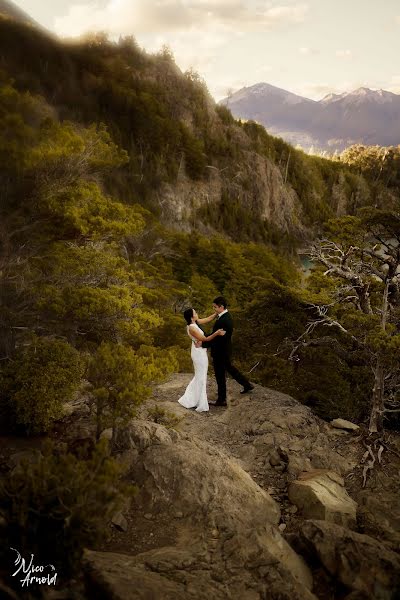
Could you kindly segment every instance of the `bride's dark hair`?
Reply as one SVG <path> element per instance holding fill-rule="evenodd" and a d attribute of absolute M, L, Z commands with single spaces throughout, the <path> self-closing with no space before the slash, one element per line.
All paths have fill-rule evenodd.
<path fill-rule="evenodd" d="M 188 325 L 190 325 L 192 321 L 191 320 L 193 316 L 193 308 L 189 308 L 185 310 L 183 314 L 184 318 L 186 321 Z"/>

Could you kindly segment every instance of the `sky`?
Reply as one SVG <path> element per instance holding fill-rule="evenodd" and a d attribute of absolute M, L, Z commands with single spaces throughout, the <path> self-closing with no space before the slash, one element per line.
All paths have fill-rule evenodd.
<path fill-rule="evenodd" d="M 400 95 L 400 0 L 394 0 L 268 0 L 16 0 L 16 4 L 40 23 L 61 37 L 75 37 L 91 31 L 107 31 L 112 39 L 118 39 L 120 35 L 133 35 L 141 46 L 149 52 L 158 51 L 165 43 L 170 47 L 180 68 L 184 70 L 192 67 L 203 77 L 211 94 L 218 101 L 232 91 L 261 82 L 265 82 L 312 99 L 320 99 L 329 93 L 341 93 L 363 87 L 389 90 Z"/>

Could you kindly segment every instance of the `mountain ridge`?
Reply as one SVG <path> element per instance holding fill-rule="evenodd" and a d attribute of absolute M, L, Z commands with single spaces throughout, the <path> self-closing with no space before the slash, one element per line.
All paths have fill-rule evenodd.
<path fill-rule="evenodd" d="M 358 143 L 387 146 L 400 144 L 400 95 L 383 89 L 375 90 L 364 87 L 340 94 L 331 93 L 318 100 L 313 100 L 263 82 L 243 88 L 218 103 L 232 110 L 234 117 L 256 121 L 265 126 L 271 134 L 280 136 L 288 142 L 302 147 L 313 146 L 321 150 L 331 152 L 343 150 L 351 144 Z M 371 123 L 375 124 L 371 132 Z"/>
<path fill-rule="evenodd" d="M 18 5 L 13 2 L 9 0 L 0 0 L 0 15 L 2 15 L 15 20 L 22 23 L 33 25 L 43 31 L 47 31 L 43 26 L 32 18 L 28 13 L 21 9 Z"/>

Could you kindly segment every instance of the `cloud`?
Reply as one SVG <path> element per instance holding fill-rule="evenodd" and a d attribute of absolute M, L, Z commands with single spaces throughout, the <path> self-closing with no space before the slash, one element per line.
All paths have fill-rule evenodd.
<path fill-rule="evenodd" d="M 61 35 L 76 36 L 95 30 L 108 31 L 111 35 L 144 34 L 157 34 L 217 27 L 233 31 L 263 31 L 303 22 L 309 9 L 306 3 L 285 4 L 273 4 L 269 2 L 258 3 L 246 0 L 145 0 L 109 0 L 104 7 L 92 2 L 73 4 L 66 15 L 56 18 L 54 26 L 56 32 Z"/>
<path fill-rule="evenodd" d="M 353 55 L 351 50 L 347 49 L 343 49 L 341 50 L 336 50 L 336 53 L 335 53 L 338 58 L 350 59 Z"/>
<path fill-rule="evenodd" d="M 255 70 L 256 75 L 263 75 L 267 73 L 270 73 L 273 69 L 274 68 L 270 65 L 263 65 L 259 67 Z"/>
<path fill-rule="evenodd" d="M 218 51 L 220 47 L 227 43 L 229 37 L 222 31 L 207 31 L 191 30 L 187 32 L 182 32 L 161 34 L 150 40 L 146 40 L 145 46 L 148 51 L 156 51 L 166 44 L 171 48 L 177 63 L 183 71 L 191 67 L 200 72 L 204 77 L 211 70 L 218 56 Z"/>
<path fill-rule="evenodd" d="M 227 97 L 230 93 L 234 93 L 247 86 L 248 88 L 248 83 L 244 79 L 240 80 L 239 79 L 233 80 L 226 79 L 226 81 L 222 81 L 217 84 L 210 90 L 216 101 L 220 100 Z"/>
<path fill-rule="evenodd" d="M 315 55 L 319 54 L 319 51 L 317 49 L 306 47 L 300 47 L 299 50 L 300 54 L 305 55 L 303 56 Z"/>
<path fill-rule="evenodd" d="M 99 0 L 81 0 L 81 3 L 71 4 L 67 14 L 55 20 L 55 31 L 60 35 L 71 37 L 79 36 L 90 31 L 105 31 L 115 40 L 121 35 L 134 35 L 139 43 L 150 52 L 158 51 L 165 43 L 170 47 L 180 68 L 185 70 L 193 66 L 208 82 L 211 92 L 216 96 L 224 97 L 228 86 L 237 89 L 244 86 L 246 82 L 226 81 L 223 74 L 217 77 L 213 71 L 224 47 L 228 48 L 250 32 L 260 32 L 294 26 L 306 18 L 308 5 L 300 0 L 211 0 L 104 0 L 102 7 Z M 268 65 L 263 65 L 256 76 L 260 79 L 271 70 Z M 237 73 L 236 79 L 242 75 Z"/>

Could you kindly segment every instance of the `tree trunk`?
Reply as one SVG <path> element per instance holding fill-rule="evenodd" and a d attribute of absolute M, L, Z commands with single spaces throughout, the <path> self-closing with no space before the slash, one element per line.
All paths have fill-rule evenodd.
<path fill-rule="evenodd" d="M 372 433 L 380 432 L 383 428 L 383 420 L 384 398 L 384 369 L 378 357 L 376 368 L 374 372 L 375 376 L 372 398 L 372 402 L 369 426 L 369 431 Z"/>
<path fill-rule="evenodd" d="M 374 373 L 375 377 L 372 398 L 372 403 L 369 427 L 369 431 L 372 433 L 380 432 L 383 428 L 384 397 L 385 371 L 380 357 L 378 356 Z M 386 325 L 388 317 L 388 296 L 390 279 L 387 276 L 385 283 L 382 302 L 381 327 L 383 331 L 386 331 Z"/>

